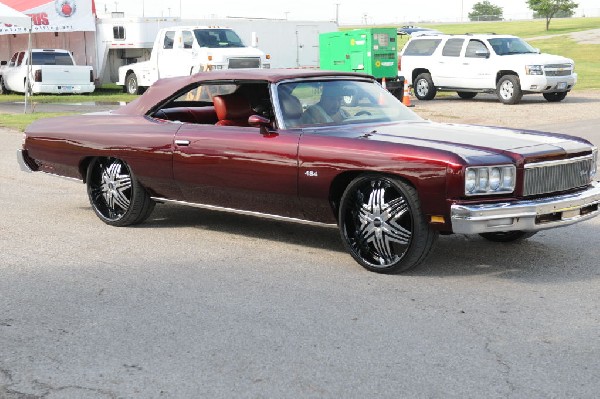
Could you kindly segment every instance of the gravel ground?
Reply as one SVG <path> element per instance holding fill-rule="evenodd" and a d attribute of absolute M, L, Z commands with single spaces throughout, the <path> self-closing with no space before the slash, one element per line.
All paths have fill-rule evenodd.
<path fill-rule="evenodd" d="M 557 123 L 577 122 L 584 118 L 596 117 L 600 116 L 600 89 L 570 92 L 564 101 L 557 103 L 549 103 L 540 94 L 524 95 L 522 102 L 516 105 L 505 105 L 499 102 L 494 94 L 480 94 L 471 100 L 460 99 L 456 94 L 445 93 L 431 101 L 419 101 L 412 97 L 411 102 L 414 106 L 413 110 L 423 118 L 439 122 L 478 124 L 520 128 Z"/>

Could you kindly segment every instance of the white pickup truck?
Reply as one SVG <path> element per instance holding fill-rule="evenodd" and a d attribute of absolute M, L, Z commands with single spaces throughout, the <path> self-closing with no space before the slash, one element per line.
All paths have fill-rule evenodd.
<path fill-rule="evenodd" d="M 124 91 L 131 94 L 138 94 L 161 78 L 190 75 L 197 72 L 221 69 L 248 68 L 270 68 L 270 56 L 255 47 L 247 47 L 235 32 L 230 28 L 200 26 L 190 27 L 180 26 L 161 29 L 158 33 L 153 46 L 149 60 L 123 66 L 119 68 L 119 77 L 117 85 L 124 86 Z"/>
<path fill-rule="evenodd" d="M 67 93 L 90 93 L 95 90 L 93 68 L 89 66 L 76 66 L 70 51 L 59 49 L 31 49 L 31 55 L 32 61 L 30 69 L 31 73 L 29 78 L 30 90 L 31 94 L 44 93 L 58 94 Z M 29 56 L 28 51 L 21 51 L 14 54 L 9 62 L 3 60 L 0 69 L 0 95 L 9 91 L 24 93 L 27 85 L 27 71 L 29 67 Z"/>

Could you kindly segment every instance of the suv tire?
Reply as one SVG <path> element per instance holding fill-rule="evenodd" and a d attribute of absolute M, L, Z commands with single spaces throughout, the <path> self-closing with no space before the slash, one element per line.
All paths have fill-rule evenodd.
<path fill-rule="evenodd" d="M 523 94 L 521 89 L 520 82 L 518 76 L 512 75 L 504 75 L 499 79 L 497 86 L 497 96 L 500 101 L 505 104 L 510 104 L 510 105 L 519 103 L 521 99 Z"/>
<path fill-rule="evenodd" d="M 437 90 L 433 83 L 430 73 L 422 73 L 418 75 L 413 84 L 415 96 L 420 100 L 431 100 L 436 96 Z"/>

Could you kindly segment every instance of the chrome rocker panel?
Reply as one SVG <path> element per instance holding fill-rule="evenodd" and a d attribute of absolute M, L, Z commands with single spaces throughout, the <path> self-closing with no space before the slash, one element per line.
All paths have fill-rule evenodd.
<path fill-rule="evenodd" d="M 456 204 L 451 206 L 451 220 L 453 233 L 471 234 L 520 230 L 527 231 L 534 231 L 566 226 L 595 217 L 600 213 L 598 204 L 600 203 L 600 182 L 594 182 L 586 190 L 581 192 L 531 200 L 526 200 L 491 204 L 469 205 L 460 205 Z"/>

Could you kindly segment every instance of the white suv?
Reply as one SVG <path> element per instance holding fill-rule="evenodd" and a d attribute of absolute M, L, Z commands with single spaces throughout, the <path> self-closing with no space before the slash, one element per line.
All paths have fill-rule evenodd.
<path fill-rule="evenodd" d="M 505 104 L 515 104 L 519 102 L 523 94 L 542 93 L 545 99 L 550 102 L 562 101 L 577 81 L 573 60 L 555 55 L 543 54 L 518 37 L 507 35 L 485 34 L 445 35 L 424 35 L 411 38 L 400 52 L 400 72 L 414 88 L 415 96 L 421 100 L 432 100 L 438 91 L 456 91 L 461 98 L 469 99 L 475 97 L 477 93 L 496 93 L 500 101 Z"/>

